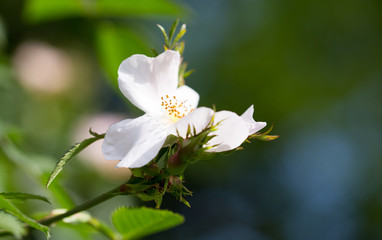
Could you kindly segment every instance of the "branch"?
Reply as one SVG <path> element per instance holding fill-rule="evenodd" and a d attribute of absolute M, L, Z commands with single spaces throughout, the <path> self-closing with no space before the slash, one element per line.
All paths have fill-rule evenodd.
<path fill-rule="evenodd" d="M 41 224 L 49 226 L 51 224 L 61 220 L 72 215 L 88 209 L 99 204 L 112 198 L 117 195 L 126 194 L 127 189 L 126 188 L 125 184 L 122 185 L 107 192 L 78 206 L 77 206 L 70 210 L 62 214 L 50 217 L 45 218 L 39 221 Z"/>

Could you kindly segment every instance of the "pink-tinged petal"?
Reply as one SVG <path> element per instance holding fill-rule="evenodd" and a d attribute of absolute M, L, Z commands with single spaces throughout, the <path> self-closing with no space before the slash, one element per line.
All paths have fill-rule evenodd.
<path fill-rule="evenodd" d="M 168 127 L 161 117 L 157 117 L 147 114 L 134 119 L 127 119 L 112 125 L 106 133 L 102 149 L 104 155 L 107 160 L 122 160 L 118 163 L 117 167 L 137 168 L 145 165 L 151 161 L 158 153 L 162 146 L 167 136 L 166 128 Z"/>
<path fill-rule="evenodd" d="M 201 107 L 196 109 L 192 112 L 178 121 L 170 128 L 169 129 L 169 134 L 178 135 L 183 138 L 187 138 L 186 137 L 188 126 L 190 126 L 191 130 L 192 135 L 193 133 L 193 128 L 195 128 L 196 132 L 196 134 L 200 133 L 203 129 L 205 129 L 210 122 L 213 115 L 213 110 L 209 108 L 203 107 Z"/>
<path fill-rule="evenodd" d="M 216 131 L 212 132 L 212 135 L 217 135 L 208 142 L 208 146 L 213 147 L 207 151 L 214 152 L 221 152 L 231 150 L 240 146 L 247 138 L 249 134 L 247 123 L 240 117 L 236 113 L 228 111 L 220 111 L 215 113 L 214 124 L 219 123 Z"/>
<path fill-rule="evenodd" d="M 169 94 L 174 94 L 177 88 L 178 82 L 178 73 L 180 61 L 180 54 L 176 51 L 168 50 L 161 54 L 155 58 L 151 58 L 143 55 L 134 55 L 123 61 L 120 66 L 118 72 L 119 75 L 118 80 L 120 90 L 135 106 L 147 113 L 158 113 L 161 109 L 160 102 L 160 97 Z"/>
<path fill-rule="evenodd" d="M 257 132 L 263 128 L 267 125 L 266 122 L 256 122 L 253 118 L 254 108 L 252 104 L 241 116 L 241 117 L 247 124 L 249 131 L 249 135 L 251 135 Z"/>
<path fill-rule="evenodd" d="M 185 85 L 183 85 L 177 89 L 177 94 L 176 92 L 177 97 L 181 99 L 182 101 L 186 101 L 186 104 L 190 106 L 192 109 L 196 109 L 198 105 L 199 99 L 199 95 L 196 91 L 189 87 Z"/>

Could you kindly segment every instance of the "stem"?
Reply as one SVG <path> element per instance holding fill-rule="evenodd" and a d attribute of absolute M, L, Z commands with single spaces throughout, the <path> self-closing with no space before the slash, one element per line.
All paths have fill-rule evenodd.
<path fill-rule="evenodd" d="M 112 198 L 119 195 L 128 193 L 130 189 L 124 184 L 121 185 L 105 193 L 78 206 L 77 206 L 70 210 L 62 214 L 50 217 L 45 218 L 39 221 L 40 224 L 46 225 L 48 226 L 54 223 L 72 215 L 77 213 L 88 209 L 99 204 Z M 0 230 L 0 236 L 7 236 L 12 234 L 11 232 L 7 231 Z"/>
<path fill-rule="evenodd" d="M 67 217 L 90 208 L 101 203 L 125 192 L 123 189 L 126 185 L 122 185 L 109 191 L 105 193 L 78 206 L 77 206 L 70 210 L 62 214 L 40 220 L 39 223 L 43 224 L 48 226 L 55 222 L 59 221 Z"/>

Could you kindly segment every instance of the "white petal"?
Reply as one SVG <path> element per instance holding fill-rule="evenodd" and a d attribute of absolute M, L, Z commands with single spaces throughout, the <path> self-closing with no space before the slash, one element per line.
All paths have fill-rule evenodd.
<path fill-rule="evenodd" d="M 219 152 L 231 150 L 235 148 L 240 146 L 245 140 L 249 134 L 247 123 L 240 117 L 236 113 L 228 111 L 221 111 L 215 113 L 215 118 L 214 122 L 216 123 L 220 122 L 217 127 L 216 131 L 212 132 L 212 135 L 217 135 L 208 142 L 208 146 L 218 145 L 208 150 L 208 151 L 215 152 Z"/>
<path fill-rule="evenodd" d="M 146 114 L 135 119 L 127 119 L 112 125 L 106 133 L 104 142 L 102 148 L 104 155 L 107 160 L 121 160 L 117 166 L 118 167 L 122 167 L 137 168 L 145 165 L 155 157 L 161 148 L 167 136 L 166 129 L 169 125 L 164 124 L 161 118 L 152 116 Z"/>
<path fill-rule="evenodd" d="M 123 61 L 120 66 L 118 72 L 119 76 L 118 79 L 119 87 L 123 94 L 136 106 L 147 113 L 154 113 L 160 111 L 160 97 L 168 94 L 172 94 L 176 91 L 178 83 L 178 73 L 180 61 L 180 54 L 176 51 L 168 50 L 161 54 L 155 58 L 151 58 L 143 55 L 134 55 Z"/>
<path fill-rule="evenodd" d="M 179 136 L 183 138 L 187 138 L 186 137 L 188 126 L 190 126 L 192 134 L 193 132 L 193 128 L 195 128 L 197 134 L 201 132 L 204 128 L 206 128 L 208 124 L 211 120 L 213 114 L 213 110 L 209 108 L 203 107 L 201 107 L 196 109 L 192 112 L 175 123 L 173 127 L 169 130 L 169 134 L 177 135 L 179 132 Z"/>
<path fill-rule="evenodd" d="M 249 135 L 251 135 L 257 132 L 266 126 L 266 122 L 257 122 L 253 119 L 253 115 L 254 111 L 253 105 L 251 105 L 241 116 L 241 117 L 247 124 L 249 131 Z"/>
<path fill-rule="evenodd" d="M 193 109 L 197 108 L 199 100 L 199 95 L 196 91 L 189 87 L 185 85 L 183 85 L 177 89 L 177 91 L 176 95 L 182 100 L 186 100 L 187 102 L 191 107 Z"/>

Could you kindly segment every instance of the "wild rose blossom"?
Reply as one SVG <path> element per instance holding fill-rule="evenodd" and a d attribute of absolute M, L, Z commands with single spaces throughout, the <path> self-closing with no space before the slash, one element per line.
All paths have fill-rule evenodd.
<path fill-rule="evenodd" d="M 106 160 L 120 160 L 116 167 L 140 168 L 150 162 L 158 153 L 169 135 L 178 135 L 182 138 L 186 138 L 188 126 L 195 129 L 198 135 L 210 122 L 214 114 L 214 122 L 220 122 L 213 134 L 217 135 L 207 143 L 210 152 L 221 152 L 231 150 L 240 146 L 247 137 L 266 127 L 266 122 L 257 122 L 252 118 L 253 112 L 253 105 L 242 115 L 238 116 L 235 112 L 225 111 L 214 112 L 211 108 L 201 107 L 197 108 L 199 100 L 199 94 L 188 86 L 182 86 L 178 88 L 178 74 L 180 62 L 180 55 L 178 51 L 168 50 L 153 59 L 143 55 L 134 55 L 123 61 L 118 70 L 118 81 L 120 90 L 135 106 L 146 113 L 138 118 L 123 120 L 111 126 L 106 133 L 102 149 Z"/>

